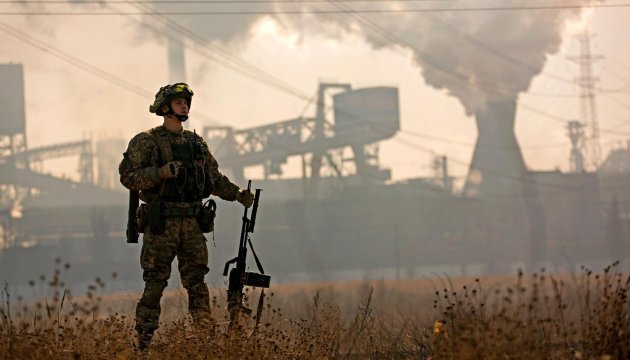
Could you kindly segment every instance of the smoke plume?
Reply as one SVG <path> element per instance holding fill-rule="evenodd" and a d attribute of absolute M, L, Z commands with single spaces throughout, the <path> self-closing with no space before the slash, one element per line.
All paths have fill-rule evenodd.
<path fill-rule="evenodd" d="M 416 20 L 429 24 L 426 30 L 431 36 L 409 33 L 410 38 L 425 39 L 416 43 L 413 50 L 415 60 L 422 68 L 423 75 L 427 83 L 439 89 L 443 88 L 460 100 L 469 115 L 485 108 L 487 103 L 516 100 L 519 93 L 528 89 L 534 77 L 542 71 L 548 56 L 557 52 L 560 48 L 565 21 L 580 14 L 578 9 L 558 11 L 542 10 L 468 12 L 454 12 L 442 14 L 438 16 L 419 14 Z M 527 1 L 523 6 L 549 5 L 549 1 Z M 471 2 L 459 1 L 451 5 L 458 8 L 466 7 Z M 504 1 L 495 1 L 487 7 L 496 7 L 507 6 Z M 511 2 L 511 6 L 517 5 Z"/>
<path fill-rule="evenodd" d="M 516 100 L 519 93 L 528 89 L 534 77 L 542 71 L 548 56 L 558 52 L 562 39 L 562 31 L 568 19 L 579 16 L 581 9 L 564 9 L 566 10 L 458 11 L 433 13 L 420 11 L 406 14 L 381 14 L 377 16 L 353 15 L 354 21 L 365 35 L 367 40 L 376 48 L 387 47 L 401 47 L 412 52 L 415 62 L 419 65 L 426 83 L 438 89 L 444 89 L 451 95 L 459 99 L 469 115 L 485 108 L 488 103 Z M 508 2 L 497 0 L 482 3 L 484 8 L 521 7 L 553 6 L 548 0 L 535 0 Z M 474 6 L 470 1 L 443 2 L 433 8 L 466 9 Z M 398 4 L 397 8 L 413 10 L 432 9 L 425 6 L 421 7 L 412 3 Z"/>
<path fill-rule="evenodd" d="M 339 2 L 315 3 L 310 5 L 281 2 L 244 5 L 232 4 L 223 9 L 214 7 L 215 11 L 287 11 L 303 10 L 304 14 L 272 15 L 280 23 L 291 30 L 303 33 L 317 32 L 332 37 L 341 37 L 346 32 L 361 32 L 374 48 L 401 48 L 411 52 L 427 84 L 439 89 L 443 89 L 460 100 L 469 115 L 484 109 L 487 103 L 515 100 L 519 93 L 528 89 L 534 77 L 542 71 L 548 56 L 558 52 L 562 39 L 562 31 L 568 19 L 579 16 L 581 9 L 535 10 L 516 10 L 429 12 L 411 12 L 367 14 L 353 12 L 362 9 L 384 9 L 411 10 L 477 7 L 468 1 L 460 0 L 428 5 L 411 2 L 388 2 L 373 4 Z M 191 16 L 179 19 L 194 31 L 209 39 L 229 43 L 246 40 L 253 25 L 265 15 L 240 15 L 236 16 Z M 507 3 L 500 0 L 494 0 L 482 3 L 484 8 L 525 7 L 540 7 L 563 4 L 544 0 L 515 1 Z M 346 12 L 337 14 L 319 14 L 309 15 L 309 10 L 330 10 Z M 173 10 L 173 6 L 157 5 L 157 11 Z"/>
<path fill-rule="evenodd" d="M 166 15 L 171 19 L 209 41 L 216 41 L 234 46 L 246 42 L 254 25 L 263 18 L 271 16 L 285 29 L 304 34 L 320 33 L 333 38 L 341 38 L 347 32 L 361 33 L 374 48 L 395 48 L 409 51 L 420 68 L 426 83 L 459 99 L 469 115 L 484 109 L 489 102 L 511 101 L 517 99 L 519 93 L 528 89 L 534 77 L 542 71 L 548 56 L 558 52 L 562 39 L 562 31 L 568 19 L 579 16 L 581 9 L 457 11 L 466 8 L 482 7 L 478 3 L 462 0 L 426 3 L 410 2 L 340 2 L 332 0 L 328 2 L 289 2 L 273 1 L 256 3 L 159 3 L 151 5 L 131 2 L 116 8 L 123 11 L 190 12 L 264 12 L 302 11 L 302 14 L 278 14 L 202 15 Z M 507 2 L 500 0 L 483 1 L 483 8 L 562 6 L 563 1 L 535 0 L 518 0 Z M 164 40 L 164 33 L 186 38 L 162 23 L 156 17 L 147 15 L 143 19 L 147 24 L 164 28 L 162 33 L 153 31 L 143 34 Z M 72 5 L 107 11 L 117 10 L 110 3 L 86 5 L 83 0 L 68 0 Z M 368 14 L 355 12 L 356 10 L 400 10 L 404 12 Z M 456 11 L 425 12 L 421 10 L 450 8 Z M 312 14 L 320 10 L 328 11 L 332 10 L 340 13 Z"/>

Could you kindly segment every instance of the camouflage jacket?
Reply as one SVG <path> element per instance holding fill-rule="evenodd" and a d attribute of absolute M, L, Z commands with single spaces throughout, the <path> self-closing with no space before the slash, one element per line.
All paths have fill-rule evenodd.
<path fill-rule="evenodd" d="M 206 151 L 206 156 L 204 164 L 204 169 L 207 177 L 209 174 L 212 184 L 212 194 L 228 201 L 234 201 L 240 188 L 219 171 L 217 161 L 211 153 L 206 142 L 202 137 L 187 130 L 176 133 L 169 132 L 162 125 L 138 134 L 132 138 L 119 166 L 120 182 L 131 191 L 140 191 L 140 198 L 146 202 L 151 201 L 156 195 L 155 189 L 164 181 L 158 176 L 158 170 L 162 165 L 159 148 L 151 133 L 158 131 L 167 132 L 169 141 L 173 144 L 180 144 L 185 143 L 192 138 L 202 143 Z"/>

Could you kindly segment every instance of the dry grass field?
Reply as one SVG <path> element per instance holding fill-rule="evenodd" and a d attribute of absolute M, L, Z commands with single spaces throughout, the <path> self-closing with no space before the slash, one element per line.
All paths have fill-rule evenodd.
<path fill-rule="evenodd" d="M 569 359 L 630 359 L 630 275 L 619 273 L 613 265 L 598 272 L 585 269 L 577 276 L 547 274 L 543 269 L 537 273 L 507 277 L 470 278 L 302 284 L 274 286 L 267 295 L 260 326 L 254 328 L 253 318 L 243 318 L 237 329 L 228 332 L 225 290 L 212 291 L 213 315 L 217 322 L 216 331 L 194 329 L 186 312 L 187 300 L 183 291 L 167 291 L 162 303 L 162 324 L 148 352 L 140 353 L 136 347 L 133 326 L 133 306 L 139 294 L 98 295 L 106 290 L 105 281 L 97 278 L 86 294 L 72 295 L 65 291 L 60 268 L 49 280 L 44 277 L 31 285 L 50 288 L 50 296 L 35 302 L 27 302 L 3 289 L 0 307 L 0 359 L 245 359 Z M 259 291 L 247 291 L 248 304 L 257 304 Z"/>

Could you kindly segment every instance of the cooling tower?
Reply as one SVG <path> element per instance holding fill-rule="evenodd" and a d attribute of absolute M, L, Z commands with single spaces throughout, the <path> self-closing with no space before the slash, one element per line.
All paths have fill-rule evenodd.
<path fill-rule="evenodd" d="M 544 261 L 544 249 L 546 241 L 546 229 L 545 219 L 535 179 L 527 169 L 514 132 L 516 101 L 511 101 L 488 103 L 486 108 L 475 113 L 478 132 L 478 138 L 464 189 L 464 195 L 470 197 L 478 197 L 488 205 L 488 222 L 493 222 L 500 233 L 506 245 L 506 251 L 516 250 L 529 252 L 528 262 L 531 269 Z"/>
<path fill-rule="evenodd" d="M 464 191 L 465 196 L 482 197 L 502 196 L 520 192 L 520 180 L 526 169 L 522 155 L 514 133 L 516 101 L 506 101 L 504 102 L 489 103 L 487 107 L 475 113 L 478 132 L 478 137 Z"/>

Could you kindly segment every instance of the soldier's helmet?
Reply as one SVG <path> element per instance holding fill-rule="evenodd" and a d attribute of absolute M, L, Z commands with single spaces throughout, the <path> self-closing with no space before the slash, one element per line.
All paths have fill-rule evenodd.
<path fill-rule="evenodd" d="M 172 110 L 170 107 L 170 101 L 176 98 L 182 97 L 187 101 L 189 110 L 190 110 L 192 100 L 193 92 L 190 88 L 186 83 L 176 83 L 172 85 L 167 85 L 160 88 L 158 92 L 156 93 L 154 103 L 149 107 L 149 111 L 159 116 L 165 115 L 172 114 Z M 169 106 L 169 109 L 167 113 L 162 112 L 162 108 L 165 104 Z"/>

